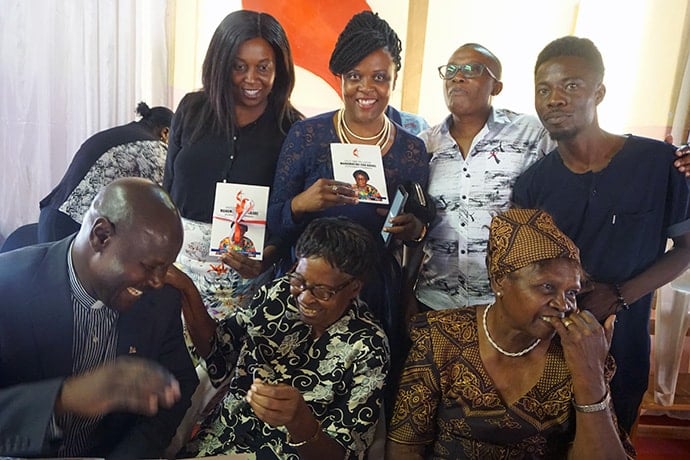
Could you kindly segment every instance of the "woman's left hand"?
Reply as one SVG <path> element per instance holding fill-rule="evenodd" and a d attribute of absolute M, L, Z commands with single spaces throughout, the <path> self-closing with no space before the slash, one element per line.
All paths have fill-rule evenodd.
<path fill-rule="evenodd" d="M 385 223 L 383 230 L 392 234 L 396 238 L 405 241 L 412 241 L 418 239 L 422 233 L 424 225 L 420 220 L 411 213 L 406 213 L 393 217 L 390 221 Z"/>

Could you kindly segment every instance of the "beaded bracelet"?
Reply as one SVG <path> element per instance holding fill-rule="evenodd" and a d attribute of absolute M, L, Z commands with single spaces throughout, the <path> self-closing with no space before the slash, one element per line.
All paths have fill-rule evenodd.
<path fill-rule="evenodd" d="M 288 446 L 295 447 L 299 447 L 307 444 L 308 443 L 316 441 L 318 439 L 322 429 L 320 422 L 317 419 L 317 428 L 314 434 L 311 438 L 298 442 L 292 442 L 291 437 L 289 430 L 287 434 L 287 438 L 286 442 Z"/>
<path fill-rule="evenodd" d="M 626 301 L 622 294 L 620 284 L 616 283 L 613 285 L 616 292 L 617 297 L 617 301 L 620 306 L 623 310 L 629 310 L 630 306 Z"/>

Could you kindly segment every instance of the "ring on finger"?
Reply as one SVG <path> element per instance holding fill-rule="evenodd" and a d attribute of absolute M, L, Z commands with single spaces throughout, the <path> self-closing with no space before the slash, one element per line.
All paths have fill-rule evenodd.
<path fill-rule="evenodd" d="M 567 328 L 571 325 L 573 324 L 573 320 L 567 318 L 562 320 L 563 325 Z"/>
<path fill-rule="evenodd" d="M 337 194 L 338 188 L 338 186 L 337 185 L 333 185 L 332 184 L 331 189 L 334 194 Z"/>

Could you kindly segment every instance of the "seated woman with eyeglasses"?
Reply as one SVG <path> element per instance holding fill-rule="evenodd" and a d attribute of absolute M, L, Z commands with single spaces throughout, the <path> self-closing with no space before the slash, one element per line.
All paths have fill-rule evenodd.
<path fill-rule="evenodd" d="M 178 270 L 169 271 L 168 281 L 182 290 L 185 299 L 183 310 L 190 333 L 199 354 L 204 356 L 212 383 L 219 384 L 229 377 L 229 390 L 224 400 L 203 423 L 197 436 L 187 447 L 185 455 L 204 456 L 231 453 L 255 453 L 257 458 L 300 459 L 357 458 L 371 443 L 380 412 L 383 385 L 388 370 L 389 348 L 385 334 L 358 296 L 367 277 L 375 250 L 373 236 L 361 226 L 341 216 L 313 220 L 295 244 L 297 263 L 289 273 L 261 288 L 249 307 L 236 309 L 217 324 L 210 318 L 191 280 Z"/>

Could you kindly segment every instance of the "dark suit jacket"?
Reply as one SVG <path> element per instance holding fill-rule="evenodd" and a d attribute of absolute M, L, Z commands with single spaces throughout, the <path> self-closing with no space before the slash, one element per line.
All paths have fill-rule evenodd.
<path fill-rule="evenodd" d="M 63 379 L 72 374 L 73 317 L 67 266 L 67 251 L 72 240 L 73 236 L 57 242 L 27 247 L 0 255 L 0 455 L 54 455 L 46 441 L 47 428 L 52 415 L 55 398 Z M 180 313 L 180 293 L 168 285 L 161 289 L 145 294 L 128 312 L 119 314 L 117 356 L 132 353 L 158 362 L 173 373 L 179 382 L 182 396 L 175 406 L 152 417 L 138 416 L 131 414 L 110 414 L 101 421 L 95 435 L 95 450 L 82 455 L 127 458 L 158 457 L 162 455 L 190 403 L 191 395 L 199 382 L 184 342 Z"/>

